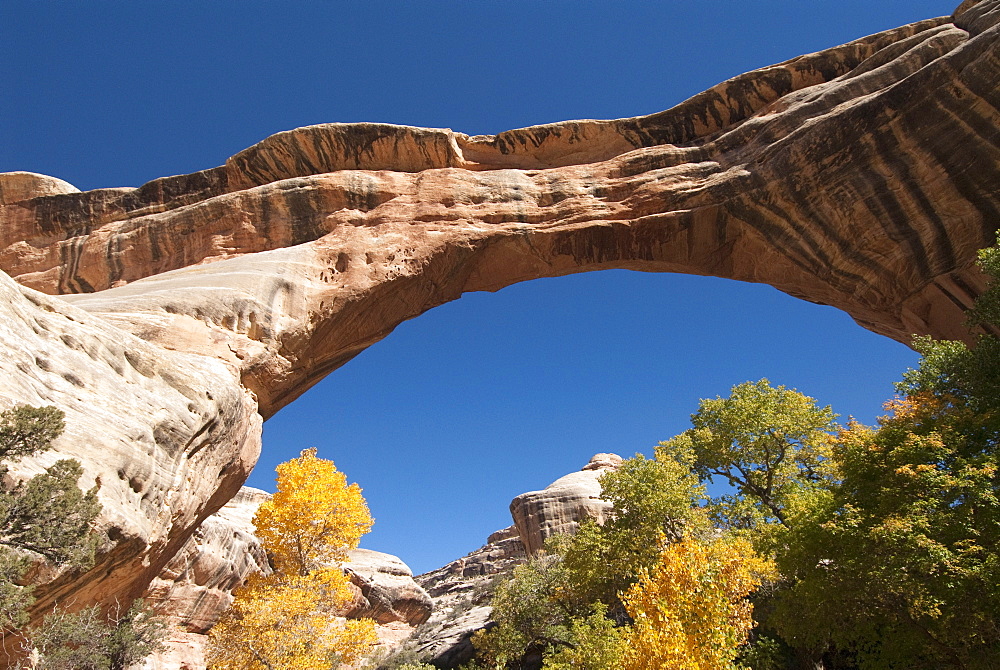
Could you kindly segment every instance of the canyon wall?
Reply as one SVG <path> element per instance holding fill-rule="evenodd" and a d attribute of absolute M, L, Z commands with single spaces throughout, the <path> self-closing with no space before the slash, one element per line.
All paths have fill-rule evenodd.
<path fill-rule="evenodd" d="M 769 284 L 794 296 L 843 309 L 868 329 L 905 342 L 915 333 L 964 339 L 963 312 L 985 285 L 974 265 L 975 250 L 993 243 L 1000 219 L 1000 0 L 965 1 L 953 16 L 923 21 L 736 77 L 660 114 L 608 121 L 571 121 L 473 137 L 446 130 L 371 124 L 326 124 L 280 133 L 203 172 L 154 180 L 145 186 L 80 192 L 59 179 L 26 173 L 0 174 L 0 347 L 0 409 L 18 403 L 53 404 L 67 411 L 68 428 L 53 452 L 21 462 L 12 473 L 27 477 L 60 455 L 82 460 L 85 487 L 99 482 L 105 543 L 95 567 L 83 575 L 51 575 L 42 580 L 36 613 L 58 602 L 113 602 L 141 592 L 205 519 L 235 494 L 257 457 L 262 420 L 403 322 L 469 291 L 495 290 L 523 280 L 610 268 L 709 275 Z"/>

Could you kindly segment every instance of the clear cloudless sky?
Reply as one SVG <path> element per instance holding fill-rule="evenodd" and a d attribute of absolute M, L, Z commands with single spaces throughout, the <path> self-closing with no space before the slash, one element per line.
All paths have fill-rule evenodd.
<path fill-rule="evenodd" d="M 314 123 L 368 121 L 449 128 L 475 135 L 573 118 L 615 118 L 659 112 L 733 75 L 914 21 L 950 14 L 958 0 L 717 0 L 651 1 L 535 0 L 252 2 L 245 0 L 104 2 L 1 0 L 0 5 L 0 171 L 25 170 L 57 176 L 83 189 L 138 185 L 156 177 L 206 169 L 275 132 Z M 491 294 L 473 293 L 402 325 L 265 424 L 264 453 L 248 484 L 273 491 L 273 467 L 313 445 L 363 487 L 377 524 L 362 546 L 397 554 L 417 572 L 433 569 L 480 546 L 491 531 L 510 525 L 508 501 L 583 466 L 594 452 L 651 453 L 652 445 L 685 429 L 699 398 L 727 394 L 731 385 L 763 377 L 807 393 L 842 414 L 872 423 L 902 370 L 916 363 L 916 355 L 904 346 L 861 329 L 844 312 L 799 301 L 768 287 L 709 278 L 613 271 L 528 282 Z"/>

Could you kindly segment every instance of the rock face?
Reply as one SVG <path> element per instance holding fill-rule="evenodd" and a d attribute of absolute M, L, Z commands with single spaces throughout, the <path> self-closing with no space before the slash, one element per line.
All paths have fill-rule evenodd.
<path fill-rule="evenodd" d="M 525 548 L 515 526 L 492 533 L 483 547 L 439 569 L 416 577 L 416 581 L 433 597 L 433 613 L 425 624 L 416 630 L 412 638 L 405 643 L 405 649 L 420 658 L 431 659 L 439 667 L 450 668 L 468 661 L 474 656 L 475 651 L 470 640 L 471 634 L 489 624 L 491 611 L 490 602 L 495 580 L 510 575 L 514 568 L 528 560 Z"/>
<path fill-rule="evenodd" d="M 53 177 L 27 172 L 11 172 L 9 173 L 0 173 L 0 205 L 28 200 L 40 197 L 69 193 L 80 193 L 79 189 L 64 181 Z"/>
<path fill-rule="evenodd" d="M 10 471 L 17 477 L 30 477 L 60 458 L 74 458 L 82 463 L 84 472 L 79 484 L 85 489 L 98 485 L 98 498 L 103 507 L 97 526 L 104 539 L 94 567 L 83 574 L 56 574 L 37 588 L 33 614 L 50 611 L 55 603 L 102 603 L 109 606 L 138 597 L 182 546 L 201 521 L 232 497 L 247 477 L 259 453 L 261 422 L 251 395 L 240 387 L 235 370 L 221 361 L 196 354 L 172 351 L 149 343 L 63 301 L 20 286 L 0 272 L 0 340 L 5 348 L 0 358 L 0 407 L 6 409 L 17 403 L 57 406 L 66 412 L 66 429 L 52 450 L 13 464 Z"/>
<path fill-rule="evenodd" d="M 440 667 L 450 668 L 471 660 L 475 652 L 470 640 L 471 634 L 489 624 L 491 611 L 490 602 L 496 580 L 509 577 L 516 566 L 524 563 L 541 549 L 545 539 L 557 533 L 573 534 L 585 519 L 595 519 L 601 523 L 611 511 L 609 504 L 599 499 L 601 488 L 598 477 L 609 470 L 617 469 L 623 460 L 619 455 L 602 453 L 592 457 L 582 470 L 562 477 L 542 491 L 529 492 L 516 497 L 509 506 L 515 525 L 491 534 L 483 547 L 439 569 L 416 577 L 417 582 L 433 597 L 434 612 L 406 644 L 406 649 L 419 657 L 431 660 Z"/>
<path fill-rule="evenodd" d="M 602 524 L 612 509 L 611 504 L 600 499 L 601 486 L 597 479 L 606 472 L 615 469 L 622 463 L 622 458 L 615 454 L 596 454 L 581 471 L 569 474 L 560 478 L 541 491 L 528 492 L 518 496 L 510 503 L 510 511 L 520 538 L 529 555 L 535 555 L 543 548 L 545 540 L 554 535 L 575 533 L 580 523 L 591 518 Z"/>
<path fill-rule="evenodd" d="M 351 582 L 359 590 L 352 606 L 344 615 L 349 618 L 370 618 L 383 625 L 401 621 L 410 626 L 417 626 L 425 622 L 431 615 L 433 603 L 429 594 L 414 581 L 412 573 L 408 566 L 397 557 L 380 552 L 364 549 L 356 549 L 348 552 L 348 560 L 342 564 Z"/>
<path fill-rule="evenodd" d="M 144 597 L 167 620 L 170 627 L 165 650 L 148 659 L 144 667 L 148 670 L 199 670 L 205 667 L 204 651 L 205 635 L 232 602 L 232 591 L 254 572 L 267 572 L 269 568 L 266 555 L 254 533 L 252 519 L 259 505 L 270 497 L 266 492 L 244 486 L 221 510 L 204 521 L 195 533 L 153 581 Z"/>
<path fill-rule="evenodd" d="M 25 461 L 16 472 L 27 475 L 63 455 L 82 460 L 86 486 L 100 480 L 105 547 L 87 575 L 61 575 L 37 588 L 39 613 L 58 599 L 109 603 L 139 594 L 186 542 L 199 523 L 237 493 L 259 450 L 260 422 L 407 319 L 470 291 L 493 290 L 528 279 L 610 268 L 702 274 L 767 283 L 798 297 L 844 309 L 866 328 L 906 342 L 913 333 L 963 338 L 963 313 L 983 287 L 974 251 L 993 242 L 1000 215 L 1000 0 L 965 1 L 953 16 L 923 21 L 736 77 L 660 114 L 608 121 L 573 121 L 473 137 L 450 131 L 372 124 L 329 124 L 279 133 L 205 172 L 156 180 L 136 189 L 102 189 L 81 193 L 59 180 L 21 172 L 0 176 L 0 268 L 21 285 L 0 276 L 0 404 L 54 404 L 67 411 L 69 428 L 53 452 Z"/>

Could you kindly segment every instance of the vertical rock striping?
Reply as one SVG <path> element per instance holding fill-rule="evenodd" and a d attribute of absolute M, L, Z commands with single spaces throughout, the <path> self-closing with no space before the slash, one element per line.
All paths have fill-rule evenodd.
<path fill-rule="evenodd" d="M 200 523 L 234 496 L 257 459 L 261 422 L 407 319 L 470 291 L 493 290 L 524 280 L 611 268 L 701 274 L 769 284 L 793 296 L 841 308 L 866 328 L 907 343 L 913 333 L 964 339 L 963 314 L 985 285 L 974 264 L 976 250 L 993 243 L 1000 219 L 1000 0 L 964 1 L 954 15 L 911 24 L 736 77 L 661 113 L 628 119 L 571 121 L 472 137 L 447 130 L 373 124 L 327 124 L 280 133 L 203 172 L 155 180 L 140 187 L 81 192 L 58 179 L 23 172 L 0 174 L 0 406 L 54 404 L 67 413 L 67 431 L 49 453 L 26 459 L 11 470 L 15 477 L 28 477 L 61 456 L 82 461 L 85 486 L 99 484 L 104 542 L 94 568 L 83 574 L 51 574 L 38 585 L 35 617 L 57 602 L 112 603 L 140 594 L 185 544 Z"/>

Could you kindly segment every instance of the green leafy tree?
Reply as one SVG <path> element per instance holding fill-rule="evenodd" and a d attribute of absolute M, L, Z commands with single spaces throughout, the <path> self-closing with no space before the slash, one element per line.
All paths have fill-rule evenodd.
<path fill-rule="evenodd" d="M 614 622 L 607 617 L 605 607 L 601 604 L 596 604 L 589 616 L 571 618 L 568 628 L 568 644 L 552 651 L 543 663 L 543 670 L 620 670 L 623 653 L 623 628 L 615 626 Z"/>
<path fill-rule="evenodd" d="M 473 640 L 478 653 L 497 667 L 503 668 L 536 667 L 545 654 L 571 644 L 570 622 L 573 618 L 587 616 L 587 606 L 570 587 L 568 574 L 560 554 L 554 553 L 534 558 L 524 565 L 516 567 L 512 578 L 497 586 L 492 602 L 494 627 L 477 635 Z"/>
<path fill-rule="evenodd" d="M 996 247 L 980 252 L 980 265 L 993 279 L 971 313 L 970 324 L 982 329 L 973 348 L 959 342 L 917 338 L 915 346 L 923 354 L 918 367 L 905 373 L 897 389 L 906 396 L 887 405 L 890 412 L 875 429 L 853 424 L 839 436 L 832 455 L 843 479 L 801 516 L 778 552 L 778 563 L 792 586 L 780 595 L 773 622 L 788 642 L 815 650 L 834 649 L 860 668 L 1000 668 L 1000 479 L 1000 341 L 995 334 L 1000 328 L 1000 249 Z"/>
<path fill-rule="evenodd" d="M 851 652 L 861 668 L 999 668 L 1000 662 L 1000 505 L 997 498 L 999 465 L 997 452 L 983 452 L 975 439 L 970 442 L 963 433 L 971 418 L 930 396 L 898 400 L 876 430 L 854 424 L 839 437 L 836 455 L 844 476 L 827 502 L 801 518 L 778 553 L 779 566 L 793 584 L 780 598 L 773 623 L 789 643 L 819 651 L 830 647 Z"/>
<path fill-rule="evenodd" d="M 668 444 L 655 447 L 655 458 L 649 460 L 640 454 L 624 461 L 617 470 L 607 472 L 601 477 L 602 499 L 613 504 L 613 512 L 602 526 L 590 521 L 583 524 L 575 536 L 553 546 L 562 555 L 569 582 L 580 601 L 600 602 L 608 606 L 610 615 L 621 623 L 627 620 L 618 595 L 635 582 L 642 571 L 654 563 L 659 552 L 661 535 L 675 541 L 688 532 L 699 534 L 708 531 L 709 523 L 702 505 L 706 499 L 704 491 L 692 469 L 691 453 L 672 449 Z"/>
<path fill-rule="evenodd" d="M 56 462 L 43 473 L 16 485 L 0 497 L 0 545 L 35 552 L 57 563 L 84 566 L 92 559 L 94 547 L 89 526 L 101 509 L 96 499 L 96 488 L 86 492 L 80 490 L 77 483 L 82 473 L 82 466 L 75 460 L 65 459 Z"/>
<path fill-rule="evenodd" d="M 65 430 L 64 413 L 54 406 L 34 407 L 22 405 L 0 413 L 0 460 L 16 460 L 24 456 L 40 453 L 49 449 L 52 441 Z"/>
<path fill-rule="evenodd" d="M 83 469 L 76 460 L 64 459 L 56 462 L 42 474 L 0 490 L 0 625 L 6 630 L 15 630 L 26 622 L 25 608 L 32 603 L 31 588 L 20 583 L 32 555 L 40 555 L 54 564 L 84 567 L 92 561 L 97 538 L 90 527 L 101 508 L 96 498 L 96 487 L 85 493 L 78 488 L 78 481 Z M 57 408 L 19 406 L 0 413 L 0 461 L 14 461 L 49 449 L 53 440 L 64 430 L 64 413 Z M 0 478 L 7 475 L 9 466 L 0 463 Z"/>
<path fill-rule="evenodd" d="M 978 440 L 984 449 L 995 449 L 1000 443 L 1000 336 L 1000 263 L 1000 245 L 979 251 L 979 265 L 990 278 L 987 289 L 978 297 L 969 315 L 968 325 L 979 332 L 972 347 L 960 341 L 937 340 L 927 337 L 915 337 L 913 347 L 923 355 L 917 368 L 906 372 L 897 388 L 902 395 L 932 394 L 939 400 L 956 409 L 961 408 L 975 415 L 978 423 L 977 434 L 967 436 Z"/>
<path fill-rule="evenodd" d="M 681 453 L 689 452 L 694 471 L 703 481 L 719 478 L 733 486 L 735 493 L 718 498 L 715 508 L 717 518 L 726 528 L 750 528 L 769 523 L 787 525 L 790 511 L 797 497 L 810 490 L 826 487 L 836 475 L 829 458 L 837 417 L 829 407 L 818 407 L 814 399 L 782 386 L 772 387 L 767 379 L 735 385 L 728 398 L 703 399 L 691 419 L 693 428 L 664 444 L 668 448 Z"/>

